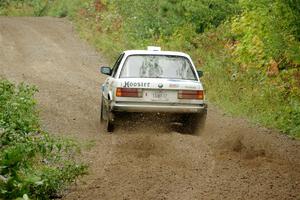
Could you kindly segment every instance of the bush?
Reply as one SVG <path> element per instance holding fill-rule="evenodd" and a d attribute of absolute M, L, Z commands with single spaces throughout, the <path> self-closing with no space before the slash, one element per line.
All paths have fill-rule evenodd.
<path fill-rule="evenodd" d="M 0 198 L 7 199 L 14 199 L 20 197 L 29 197 L 33 199 L 48 199 L 59 193 L 66 185 L 74 180 L 78 176 L 85 172 L 86 166 L 77 163 L 74 157 L 79 150 L 75 142 L 64 139 L 54 138 L 40 128 L 37 111 L 35 107 L 36 103 L 33 97 L 37 89 L 33 87 L 23 84 L 16 86 L 6 80 L 0 79 L 0 189 Z"/>
<path fill-rule="evenodd" d="M 300 120 L 299 116 L 300 96 L 300 71 L 296 68 L 281 69 L 277 75 L 269 76 L 266 69 L 257 66 L 260 64 L 257 62 L 252 65 L 241 64 L 236 61 L 237 55 L 232 53 L 235 42 L 232 37 L 230 24 L 226 24 L 204 34 L 197 40 L 199 48 L 197 55 L 202 58 L 201 61 L 203 64 L 205 72 L 204 81 L 206 86 L 208 99 L 227 111 L 240 116 L 244 116 L 253 121 L 264 125 L 268 127 L 276 128 L 294 137 L 300 137 Z"/>
<path fill-rule="evenodd" d="M 281 69 L 295 68 L 300 66 L 300 22 L 300 10 L 291 2 L 298 2 L 300 6 L 300 1 L 270 0 L 256 1 L 242 1 L 242 5 L 245 11 L 242 14 L 235 17 L 232 24 L 232 29 L 235 39 L 239 41 L 235 46 L 233 53 L 236 57 L 237 62 L 244 64 L 251 65 L 263 69 L 275 64 Z"/>

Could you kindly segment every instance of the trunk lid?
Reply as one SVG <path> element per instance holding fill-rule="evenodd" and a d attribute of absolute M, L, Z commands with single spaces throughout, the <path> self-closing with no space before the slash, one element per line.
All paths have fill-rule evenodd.
<path fill-rule="evenodd" d="M 141 98 L 123 97 L 117 97 L 116 100 L 119 101 L 131 101 L 148 102 L 171 103 L 201 103 L 203 100 L 185 99 L 178 99 L 178 90 L 204 90 L 200 82 L 192 80 L 167 79 L 155 78 L 122 78 L 117 80 L 114 84 L 115 88 L 121 87 L 122 88 L 141 88 L 143 94 Z"/>

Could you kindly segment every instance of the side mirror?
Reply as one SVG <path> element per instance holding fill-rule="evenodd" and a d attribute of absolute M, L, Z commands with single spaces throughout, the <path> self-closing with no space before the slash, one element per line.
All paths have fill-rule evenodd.
<path fill-rule="evenodd" d="M 197 75 L 198 73 L 199 78 L 203 76 L 203 71 L 199 70 L 197 70 Z"/>
<path fill-rule="evenodd" d="M 109 77 L 112 73 L 112 71 L 110 67 L 106 67 L 104 66 L 100 68 L 101 73 L 107 75 L 109 75 Z"/>

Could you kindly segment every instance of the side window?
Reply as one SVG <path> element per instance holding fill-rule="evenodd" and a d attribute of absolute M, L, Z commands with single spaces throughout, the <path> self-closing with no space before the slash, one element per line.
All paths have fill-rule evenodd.
<path fill-rule="evenodd" d="M 115 75 L 118 69 L 123 57 L 124 57 L 124 53 L 122 53 L 117 60 L 113 67 L 112 76 L 113 77 L 115 77 Z"/>

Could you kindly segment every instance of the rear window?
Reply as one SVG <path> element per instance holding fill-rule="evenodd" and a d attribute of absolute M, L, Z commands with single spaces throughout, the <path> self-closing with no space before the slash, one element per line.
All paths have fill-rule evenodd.
<path fill-rule="evenodd" d="M 193 80 L 197 80 L 192 66 L 188 59 L 184 57 L 180 56 L 155 55 L 154 55 L 132 55 L 128 56 L 121 71 L 120 78 L 161 78 L 176 79 Z"/>

